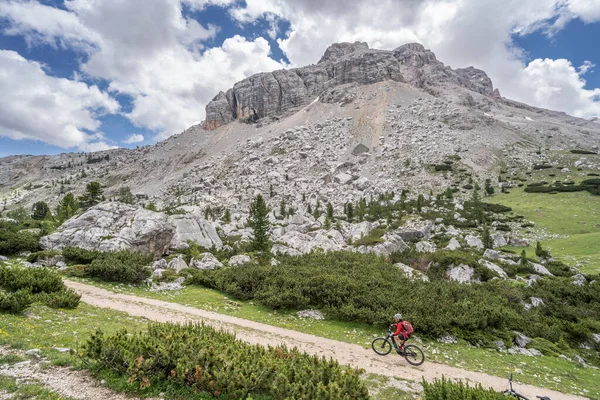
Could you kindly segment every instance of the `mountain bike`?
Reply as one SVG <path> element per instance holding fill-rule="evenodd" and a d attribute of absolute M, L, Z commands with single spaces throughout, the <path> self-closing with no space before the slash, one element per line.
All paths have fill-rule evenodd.
<path fill-rule="evenodd" d="M 505 396 L 509 396 L 520 400 L 529 400 L 528 398 L 514 391 L 512 384 L 513 380 L 513 376 L 511 372 L 510 376 L 509 381 L 509 389 L 506 390 L 501 393 L 505 395 Z M 537 399 L 544 400 L 551 400 L 549 397 L 545 396 L 537 396 L 536 395 Z"/>
<path fill-rule="evenodd" d="M 384 356 L 389 354 L 394 346 L 399 355 L 403 356 L 409 364 L 416 366 L 423 364 L 425 357 L 423 351 L 418 346 L 410 344 L 410 345 L 403 346 L 399 349 L 392 336 L 392 326 L 391 324 L 386 337 L 377 337 L 372 341 L 372 348 L 376 354 Z"/>

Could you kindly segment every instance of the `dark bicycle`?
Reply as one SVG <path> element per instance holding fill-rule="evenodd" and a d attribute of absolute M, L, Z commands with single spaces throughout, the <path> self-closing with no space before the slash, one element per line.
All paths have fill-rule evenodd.
<path fill-rule="evenodd" d="M 392 326 L 391 324 L 386 337 L 379 337 L 373 340 L 372 345 L 372 349 L 379 355 L 385 356 L 389 354 L 393 346 L 397 351 L 398 349 L 397 345 L 392 337 Z M 402 347 L 399 354 L 403 356 L 409 364 L 416 366 L 423 364 L 425 357 L 423 351 L 418 346 L 410 344 Z"/>
<path fill-rule="evenodd" d="M 514 391 L 512 384 L 513 380 L 513 377 L 512 372 L 509 379 L 509 389 L 506 390 L 501 393 L 505 395 L 505 396 L 509 396 L 520 400 L 529 400 L 528 398 Z M 549 397 L 545 396 L 536 396 L 538 399 L 543 400 L 551 400 Z"/>

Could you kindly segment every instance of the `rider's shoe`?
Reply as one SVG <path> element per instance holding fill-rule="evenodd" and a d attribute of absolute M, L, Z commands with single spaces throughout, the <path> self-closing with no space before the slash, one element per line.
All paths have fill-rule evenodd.
<path fill-rule="evenodd" d="M 396 350 L 397 354 L 402 355 L 404 355 L 404 349 L 397 348 Z"/>

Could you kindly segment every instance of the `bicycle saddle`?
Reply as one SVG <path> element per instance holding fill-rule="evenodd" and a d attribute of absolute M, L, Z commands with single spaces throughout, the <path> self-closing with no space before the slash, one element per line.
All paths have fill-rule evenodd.
<path fill-rule="evenodd" d="M 545 396 L 536 396 L 538 399 L 543 400 L 551 400 L 549 397 Z"/>

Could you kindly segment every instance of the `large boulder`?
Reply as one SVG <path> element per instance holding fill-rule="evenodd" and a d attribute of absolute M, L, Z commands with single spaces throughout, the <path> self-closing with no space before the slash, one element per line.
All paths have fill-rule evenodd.
<path fill-rule="evenodd" d="M 493 235 L 492 234 L 493 248 L 497 248 L 506 246 L 508 244 L 505 238 L 502 234 L 498 233 L 497 233 Z"/>
<path fill-rule="evenodd" d="M 175 272 L 179 272 L 183 269 L 187 268 L 188 267 L 182 255 L 178 255 L 178 256 L 169 262 L 167 266 L 170 269 L 174 270 Z"/>
<path fill-rule="evenodd" d="M 249 264 L 251 263 L 251 258 L 247 255 L 236 255 L 231 257 L 228 261 L 228 265 L 231 266 L 239 266 Z"/>
<path fill-rule="evenodd" d="M 109 251 L 130 250 L 151 253 L 157 256 L 164 254 L 168 249 L 175 231 L 174 226 L 169 223 L 169 218 L 166 214 L 138 208 L 119 202 L 110 202 L 100 204 L 75 217 L 68 220 L 54 233 L 40 239 L 40 247 L 45 250 L 59 250 L 66 246 L 73 246 L 91 250 Z"/>
<path fill-rule="evenodd" d="M 209 253 L 202 253 L 198 259 L 194 259 L 190 260 L 190 267 L 202 270 L 212 270 L 217 269 L 222 267 L 223 265 L 213 254 Z"/>
<path fill-rule="evenodd" d="M 416 242 L 415 248 L 417 252 L 422 253 L 433 253 L 436 251 L 436 247 L 433 243 L 426 241 L 421 241 L 417 243 Z"/>
<path fill-rule="evenodd" d="M 420 271 L 414 269 L 402 263 L 397 263 L 393 265 L 399 268 L 408 278 L 413 279 L 420 279 L 424 281 L 429 281 L 429 280 L 428 276 L 424 274 Z"/>
<path fill-rule="evenodd" d="M 470 235 L 465 236 L 465 240 L 468 246 L 480 250 L 484 248 L 484 245 L 480 238 Z"/>
<path fill-rule="evenodd" d="M 271 249 L 271 252 L 275 255 L 281 255 L 298 256 L 302 255 L 302 253 L 295 249 L 290 247 L 279 244 L 274 244 Z"/>
<path fill-rule="evenodd" d="M 451 265 L 447 271 L 447 275 L 448 279 L 462 283 L 466 283 L 479 282 L 479 280 L 474 277 L 475 273 L 474 269 L 470 266 L 465 264 L 461 264 L 457 266 Z"/>
<path fill-rule="evenodd" d="M 499 277 L 503 279 L 507 279 L 508 277 L 506 273 L 502 268 L 495 264 L 489 261 L 484 259 L 480 259 L 478 263 L 487 269 L 488 269 L 496 273 Z"/>
<path fill-rule="evenodd" d="M 160 257 L 170 249 L 187 247 L 187 241 L 192 240 L 208 248 L 215 247 L 220 248 L 222 243 L 212 225 L 195 214 L 189 214 L 169 216 L 160 212 L 156 212 L 118 202 L 106 202 L 91 208 L 82 214 L 68 220 L 54 233 L 40 239 L 40 247 L 45 250 L 58 250 L 66 246 L 73 246 L 91 250 L 109 251 L 128 250 L 150 253 Z"/>
<path fill-rule="evenodd" d="M 553 274 L 544 266 L 540 264 L 536 263 L 531 263 L 531 265 L 537 274 L 542 275 L 549 276 L 553 276 Z"/>
<path fill-rule="evenodd" d="M 459 241 L 454 237 L 452 237 L 449 242 L 445 249 L 455 251 L 453 250 L 457 250 L 461 248 L 461 245 Z"/>

